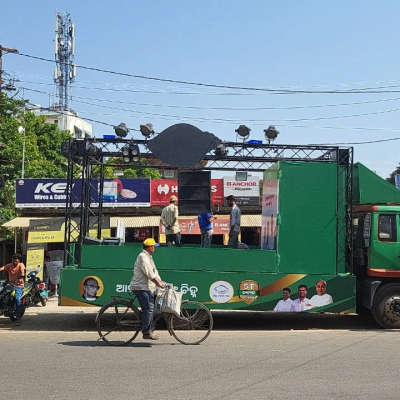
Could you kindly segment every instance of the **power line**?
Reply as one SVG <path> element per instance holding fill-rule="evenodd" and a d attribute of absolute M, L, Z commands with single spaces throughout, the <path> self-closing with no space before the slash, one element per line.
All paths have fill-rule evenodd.
<path fill-rule="evenodd" d="M 393 128 L 359 127 L 333 126 L 321 126 L 317 127 L 306 125 L 295 125 L 279 124 L 276 126 L 283 127 L 291 128 L 318 129 L 343 130 L 348 130 L 371 131 L 373 132 L 378 131 L 383 131 L 400 132 L 400 129 Z M 96 120 L 92 120 L 88 118 L 80 117 L 83 119 L 104 124 L 110 126 L 115 126 L 114 125 Z M 60 111 L 50 108 L 40 107 L 40 109 L 46 110 L 54 112 L 58 112 L 62 114 Z M 29 89 L 22 87 L 20 88 L 24 89 L 45 94 L 48 92 L 45 92 L 33 89 Z M 192 118 L 190 117 L 180 117 L 183 118 L 187 118 L 193 120 L 197 120 L 196 116 Z M 36 107 L 38 106 L 33 103 L 29 103 Z M 139 130 L 132 128 L 129 129 L 138 131 Z M 166 119 L 169 120 L 176 120 L 174 119 Z M 107 107 L 107 108 L 114 109 L 114 108 Z M 216 122 L 222 122 L 220 121 L 213 121 Z M 103 112 L 102 115 L 106 115 Z M 112 113 L 107 115 L 113 115 Z M 86 104 L 85 102 L 82 103 Z M 92 103 L 86 103 L 91 104 Z"/>
<path fill-rule="evenodd" d="M 400 140 L 400 137 L 395 137 L 397 138 L 380 139 L 367 141 L 355 142 L 351 142 L 331 143 L 322 143 L 314 144 L 315 145 L 354 145 L 371 144 L 384 142 L 395 141 Z M 309 144 L 312 145 L 314 145 L 313 144 Z"/>
<path fill-rule="evenodd" d="M 351 106 L 356 105 L 373 104 L 400 100 L 400 97 L 385 99 L 344 103 L 300 106 L 278 106 L 274 107 L 270 106 L 260 107 L 212 107 L 190 106 L 185 106 L 166 104 L 156 104 L 146 103 L 128 102 L 98 98 L 86 97 L 72 95 L 71 98 L 90 100 L 113 103 L 137 105 L 140 106 L 159 107 L 184 109 L 203 110 L 228 111 L 254 111 L 277 110 L 290 110 L 307 109 L 331 107 Z M 49 95 L 53 95 L 49 92 L 46 92 L 35 89 L 24 87 L 21 88 L 30 91 Z"/>
<path fill-rule="evenodd" d="M 254 123 L 287 122 L 315 121 L 324 120 L 328 120 L 349 118 L 367 116 L 378 115 L 388 113 L 399 112 L 400 108 L 379 111 L 367 113 L 363 113 L 339 116 L 338 116 L 307 118 L 283 119 L 270 119 L 266 120 L 256 119 L 244 119 L 238 120 L 234 119 L 220 118 L 195 117 L 176 115 L 155 113 L 138 110 L 127 109 L 97 104 L 92 103 L 80 100 L 75 100 L 76 102 L 102 108 L 118 110 L 119 111 L 129 112 L 146 115 L 160 117 L 167 117 L 171 118 L 191 120 L 195 119 L 201 121 L 221 122 L 240 123 L 247 122 Z"/>
<path fill-rule="evenodd" d="M 400 93 L 400 90 L 387 90 L 387 89 L 399 87 L 399 85 L 382 86 L 350 89 L 340 90 L 336 89 L 326 90 L 306 90 L 284 89 L 253 87 L 215 84 L 191 81 L 179 80 L 141 75 L 137 74 L 127 73 L 87 66 L 80 65 L 76 65 L 76 68 L 93 71 L 134 78 L 161 82 L 170 83 L 174 83 L 202 87 L 208 87 L 249 91 L 264 92 L 275 94 L 360 94 L 383 93 Z M 17 55 L 32 59 L 55 63 L 54 60 L 19 52 Z"/>
<path fill-rule="evenodd" d="M 58 110 L 54 110 L 53 108 L 39 106 L 36 104 L 30 102 L 26 103 L 28 104 L 36 109 L 38 109 L 41 111 L 48 111 L 54 113 L 56 113 L 62 115 L 71 116 L 71 113 L 66 112 Z M 96 123 L 112 127 L 114 128 L 115 125 L 101 121 L 78 115 L 78 117 L 82 119 L 87 121 Z M 139 129 L 133 128 L 129 128 L 129 130 L 136 131 L 140 131 Z"/>
<path fill-rule="evenodd" d="M 352 142 L 328 143 L 315 143 L 311 145 L 357 145 L 370 144 L 381 143 L 400 140 L 400 137 L 395 137 L 393 138 L 389 138 L 373 140 L 366 141 Z M 98 123 L 107 126 L 114 127 L 114 125 L 112 124 L 97 120 L 81 116 L 79 117 L 87 121 Z M 60 111 L 54 110 L 50 108 L 46 107 L 40 107 L 40 110 L 55 112 L 59 114 L 70 116 L 70 114 Z M 336 129 L 341 128 L 339 127 L 318 127 L 317 129 L 322 129 L 327 128 L 332 129 Z M 313 127 L 301 126 L 285 126 L 288 127 L 294 127 L 309 128 Z M 368 129 L 366 128 L 347 128 L 341 127 L 342 129 Z M 134 131 L 140 131 L 139 129 L 133 128 L 129 128 L 129 130 Z M 32 106 L 36 107 L 38 106 L 34 104 L 29 102 L 27 103 Z M 278 125 L 283 127 L 286 125 Z M 381 131 L 385 128 L 380 128 Z"/>

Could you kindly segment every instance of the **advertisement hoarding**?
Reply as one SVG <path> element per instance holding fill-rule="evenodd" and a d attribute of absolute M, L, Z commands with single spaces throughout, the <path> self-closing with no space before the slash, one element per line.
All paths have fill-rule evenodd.
<path fill-rule="evenodd" d="M 238 181 L 233 177 L 227 176 L 223 178 L 224 182 L 224 197 L 227 197 L 231 195 L 235 197 L 238 205 L 259 205 L 259 178 L 255 176 L 249 176 L 246 180 Z"/>
<path fill-rule="evenodd" d="M 34 219 L 30 220 L 27 243 L 29 244 L 50 243 L 57 243 L 64 242 L 65 234 L 65 217 L 51 217 L 53 218 Z M 102 225 L 101 236 L 102 238 L 111 236 L 110 223 L 110 216 L 102 216 Z M 79 228 L 80 222 L 79 218 L 73 218 L 71 221 L 71 241 L 77 240 L 79 235 Z M 94 217 L 89 217 L 89 230 L 88 235 L 94 238 L 97 236 L 98 220 Z"/>
<path fill-rule="evenodd" d="M 16 208 L 65 208 L 67 183 L 66 179 L 52 179 L 21 179 L 16 181 Z M 103 194 L 103 207 L 150 207 L 150 179 L 145 178 L 133 179 L 119 179 L 107 179 L 104 181 Z M 76 179 L 73 184 L 71 196 L 72 200 L 74 206 L 78 206 L 81 200 L 82 182 L 80 179 Z M 91 197 L 93 200 L 92 206 L 95 207 L 98 205 L 99 180 L 93 179 L 91 186 Z"/>
<path fill-rule="evenodd" d="M 160 179 L 158 180 L 151 180 L 151 206 L 164 206 L 169 204 L 169 199 L 172 194 L 178 196 L 178 184 L 177 180 L 169 179 Z M 224 205 L 224 194 L 223 179 L 211 179 L 211 203 L 214 205 Z"/>
<path fill-rule="evenodd" d="M 173 195 L 178 196 L 178 185 L 177 180 L 169 179 L 159 179 L 155 180 L 151 180 L 151 206 L 164 206 L 169 204 L 169 198 Z"/>
<path fill-rule="evenodd" d="M 199 235 L 201 234 L 199 226 L 197 217 L 179 217 L 179 221 L 180 233 L 183 235 L 189 235 L 194 234 Z M 229 216 L 217 216 L 217 218 L 212 222 L 213 230 L 214 235 L 228 234 L 230 229 L 229 222 Z M 160 223 L 160 233 L 165 234 L 165 230 L 164 226 Z"/>

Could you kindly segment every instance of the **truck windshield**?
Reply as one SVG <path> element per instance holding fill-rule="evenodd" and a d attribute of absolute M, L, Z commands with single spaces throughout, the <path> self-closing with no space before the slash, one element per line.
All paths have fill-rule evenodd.
<path fill-rule="evenodd" d="M 381 214 L 380 216 L 379 214 L 378 225 L 378 239 L 381 241 L 389 241 L 393 242 L 397 241 L 396 220 L 396 215 L 385 214 Z"/>

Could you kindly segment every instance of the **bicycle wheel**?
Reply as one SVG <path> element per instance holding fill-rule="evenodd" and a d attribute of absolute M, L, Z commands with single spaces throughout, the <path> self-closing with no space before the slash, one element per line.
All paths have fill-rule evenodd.
<path fill-rule="evenodd" d="M 169 329 L 172 335 L 181 343 L 187 345 L 194 345 L 199 344 L 208 337 L 213 327 L 213 320 L 212 315 L 208 308 L 202 304 L 194 301 L 183 301 L 181 307 L 181 314 L 179 317 L 173 314 L 169 315 Z"/>
<path fill-rule="evenodd" d="M 137 336 L 141 328 L 140 318 L 140 314 L 137 308 L 128 301 L 116 300 L 102 307 L 99 311 L 96 317 L 97 330 L 101 339 L 110 345 L 126 345 L 132 342 Z"/>

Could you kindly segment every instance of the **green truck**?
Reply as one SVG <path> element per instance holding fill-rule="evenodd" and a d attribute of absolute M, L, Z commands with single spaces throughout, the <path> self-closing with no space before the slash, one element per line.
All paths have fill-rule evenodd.
<path fill-rule="evenodd" d="M 296 300 L 299 285 L 304 285 L 307 291 L 306 298 L 309 302 L 302 312 L 370 313 L 383 328 L 400 328 L 400 236 L 397 232 L 400 226 L 400 191 L 361 164 L 352 165 L 352 188 L 351 199 L 346 193 L 348 176 L 343 166 L 337 163 L 323 162 L 279 161 L 264 172 L 264 179 L 273 184 L 276 214 L 270 219 L 275 221 L 273 232 L 274 244 L 268 248 L 236 249 L 221 247 L 204 248 L 184 246 L 180 248 L 158 247 L 153 255 L 162 279 L 173 283 L 176 288 L 184 293 L 184 298 L 198 300 L 214 310 L 249 310 L 272 311 L 280 299 L 284 288 L 291 288 L 292 300 Z M 67 265 L 61 270 L 59 305 L 101 306 L 110 301 L 112 296 L 128 296 L 133 264 L 142 246 L 131 244 L 114 246 L 98 244 L 82 244 L 80 250 L 80 263 Z M 315 284 L 324 281 L 330 300 L 327 305 L 311 299 L 319 299 Z M 264 215 L 263 220 L 268 221 L 269 215 Z"/>

